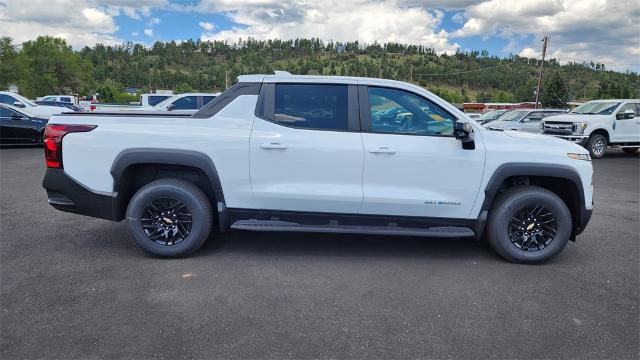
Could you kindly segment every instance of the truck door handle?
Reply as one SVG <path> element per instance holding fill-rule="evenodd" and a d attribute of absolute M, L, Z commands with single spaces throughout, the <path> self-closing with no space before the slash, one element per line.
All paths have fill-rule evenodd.
<path fill-rule="evenodd" d="M 371 150 L 370 149 L 370 153 L 379 154 L 393 154 L 397 153 L 393 149 L 386 147 L 379 147 L 379 148 Z"/>
<path fill-rule="evenodd" d="M 287 149 L 288 146 L 287 145 L 276 142 L 268 142 L 266 143 L 262 143 L 260 146 L 260 148 L 265 149 L 277 149 L 282 150 Z"/>

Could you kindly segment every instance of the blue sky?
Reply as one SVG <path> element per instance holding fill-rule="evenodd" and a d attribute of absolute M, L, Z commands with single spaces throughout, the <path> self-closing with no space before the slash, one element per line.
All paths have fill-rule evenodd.
<path fill-rule="evenodd" d="M 640 71 L 640 1 L 613 0 L 367 0 L 69 0 L 0 0 L 0 35 L 12 37 L 18 43 L 43 35 L 63 37 L 75 48 L 98 43 L 113 44 L 131 41 L 150 45 L 154 42 L 191 39 L 235 41 L 239 38 L 284 39 L 317 37 L 327 41 L 395 42 L 426 45 L 441 53 L 452 53 L 458 50 L 488 50 L 490 54 L 504 57 L 510 54 L 539 58 L 541 51 L 540 39 L 547 34 L 550 38 L 548 56 L 562 62 L 602 62 L 610 69 Z"/>
<path fill-rule="evenodd" d="M 158 40 L 162 41 L 200 39 L 203 30 L 199 23 L 204 22 L 215 24 L 217 30 L 227 30 L 237 27 L 243 28 L 243 24 L 236 23 L 225 13 L 206 14 L 166 10 L 151 11 L 150 18 L 160 18 L 160 23 L 150 26 L 149 21 L 142 21 L 120 14 L 114 18 L 119 30 L 114 34 L 119 38 L 127 41 L 148 43 Z M 456 40 L 463 50 L 486 50 L 493 54 L 500 56 L 508 56 L 510 52 L 514 53 L 516 49 L 508 49 L 509 40 L 495 36 L 484 36 L 477 35 Z M 461 14 L 461 11 L 449 11 L 443 10 L 444 15 L 441 25 L 436 30 L 443 29 L 450 33 L 461 27 L 461 23 L 456 23 L 452 18 L 457 14 Z M 144 29 L 153 29 L 154 36 L 149 37 L 144 34 Z"/>

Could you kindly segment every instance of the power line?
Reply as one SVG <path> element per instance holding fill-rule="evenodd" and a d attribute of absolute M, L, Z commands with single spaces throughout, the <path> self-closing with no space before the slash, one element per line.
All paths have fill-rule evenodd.
<path fill-rule="evenodd" d="M 423 74 L 419 73 L 417 74 L 412 74 L 415 76 L 445 76 L 462 74 L 483 71 L 488 70 L 496 68 L 508 66 L 519 63 L 527 62 L 530 60 L 528 59 L 524 60 L 511 62 L 507 64 L 503 64 L 489 67 L 477 69 L 458 72 L 448 73 L 441 73 Z"/>

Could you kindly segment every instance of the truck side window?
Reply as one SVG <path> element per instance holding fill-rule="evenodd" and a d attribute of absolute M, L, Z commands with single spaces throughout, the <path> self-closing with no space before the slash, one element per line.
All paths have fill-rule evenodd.
<path fill-rule="evenodd" d="M 0 103 L 11 105 L 16 101 L 16 99 L 10 96 L 4 94 L 0 94 Z"/>
<path fill-rule="evenodd" d="M 184 97 L 179 99 L 174 102 L 173 101 L 174 107 L 175 106 L 173 110 L 192 110 L 197 109 L 197 96 L 186 96 Z"/>
<path fill-rule="evenodd" d="M 638 117 L 637 107 L 635 103 L 628 103 L 624 105 L 623 105 L 618 112 L 618 114 L 621 114 L 625 112 L 626 111 L 630 110 L 634 111 L 636 117 L 637 115 Z"/>
<path fill-rule="evenodd" d="M 537 122 L 541 121 L 543 116 L 541 111 L 535 111 L 530 113 L 524 118 L 525 121 L 532 122 Z"/>
<path fill-rule="evenodd" d="M 148 103 L 150 106 L 154 106 L 167 99 L 170 96 L 148 96 Z"/>
<path fill-rule="evenodd" d="M 275 91 L 274 121 L 286 126 L 325 130 L 348 130 L 348 87 L 344 85 L 318 85 L 296 84 L 276 84 Z"/>
<path fill-rule="evenodd" d="M 215 96 L 203 96 L 203 106 L 205 105 L 214 99 L 215 99 Z"/>
<path fill-rule="evenodd" d="M 406 91 L 395 89 L 376 87 L 368 87 L 368 93 L 370 106 L 371 128 L 373 132 L 408 134 L 427 135 L 452 136 L 455 117 L 431 101 Z"/>

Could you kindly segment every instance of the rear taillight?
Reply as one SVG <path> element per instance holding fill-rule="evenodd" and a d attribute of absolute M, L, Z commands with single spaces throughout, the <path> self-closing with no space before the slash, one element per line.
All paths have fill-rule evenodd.
<path fill-rule="evenodd" d="M 90 111 L 94 111 L 96 108 L 96 106 L 94 105 L 90 105 Z"/>
<path fill-rule="evenodd" d="M 76 125 L 54 124 L 48 124 L 45 129 L 44 136 L 44 149 L 47 168 L 63 168 L 62 159 L 62 139 L 66 134 L 76 132 L 87 132 L 92 130 L 97 127 L 94 125 Z"/>

